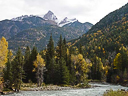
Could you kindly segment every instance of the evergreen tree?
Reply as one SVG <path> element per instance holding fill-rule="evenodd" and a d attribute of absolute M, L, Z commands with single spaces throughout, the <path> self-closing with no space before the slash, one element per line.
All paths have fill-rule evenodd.
<path fill-rule="evenodd" d="M 21 84 L 22 82 L 23 68 L 23 61 L 24 63 L 22 52 L 21 54 L 21 49 L 19 48 L 13 61 L 13 67 L 12 65 L 13 73 L 13 82 L 15 90 L 15 91 L 19 91 L 20 89 Z"/>
<path fill-rule="evenodd" d="M 92 70 L 92 77 L 93 79 L 102 80 L 103 78 L 104 73 L 103 68 L 103 64 L 101 60 L 102 59 L 96 56 L 93 61 Z"/>
<path fill-rule="evenodd" d="M 12 89 L 13 80 L 12 73 L 12 65 L 11 61 L 12 57 L 12 52 L 10 51 L 9 50 L 7 58 L 8 60 L 4 69 L 4 77 L 3 75 L 4 79 L 4 83 L 6 88 Z"/>
<path fill-rule="evenodd" d="M 55 55 L 54 42 L 52 36 L 52 34 L 51 34 L 49 42 L 47 48 L 47 53 L 49 57 L 49 58 L 53 58 Z"/>
<path fill-rule="evenodd" d="M 64 58 L 66 62 L 66 66 L 68 62 L 67 59 L 67 50 L 66 39 L 64 37 L 63 44 L 63 58 Z"/>
<path fill-rule="evenodd" d="M 27 47 L 25 52 L 24 61 L 24 68 L 23 66 L 25 73 L 25 78 L 23 79 L 23 83 L 24 82 L 28 83 L 29 78 L 28 78 L 30 74 L 29 73 L 30 70 L 31 72 L 29 64 L 30 62 L 30 52 L 31 54 L 30 49 L 27 45 Z"/>
<path fill-rule="evenodd" d="M 121 71 L 122 72 L 124 72 L 126 67 L 127 69 L 128 67 L 128 58 L 127 60 L 128 56 L 127 49 L 123 46 L 122 46 L 119 51 L 119 52 L 116 56 L 114 60 L 114 66 L 115 68 L 113 69 L 117 69 Z"/>
<path fill-rule="evenodd" d="M 74 65 L 72 64 L 71 55 L 72 54 L 73 54 L 72 50 L 73 51 L 71 47 L 70 49 L 67 49 L 67 65 L 70 75 L 70 82 L 68 82 L 72 85 L 75 85 L 76 79 Z"/>
<path fill-rule="evenodd" d="M 55 72 L 54 68 L 55 64 L 55 53 L 54 46 L 54 42 L 52 38 L 52 34 L 51 34 L 49 42 L 47 47 L 46 56 L 46 68 L 47 70 L 45 74 L 46 79 L 46 83 L 52 83 L 53 85 L 54 81 L 54 77 L 55 75 L 54 72 Z"/>
<path fill-rule="evenodd" d="M 68 63 L 67 58 L 67 52 L 66 39 L 62 40 L 62 36 L 60 34 L 60 40 L 59 38 L 58 45 L 56 50 L 57 54 L 57 58 L 58 70 L 58 74 L 59 80 L 58 78 L 58 83 L 63 84 L 68 84 L 69 82 L 69 71 L 67 66 L 66 65 L 67 61 Z"/>
<path fill-rule="evenodd" d="M 57 58 L 58 60 L 63 57 L 64 50 L 63 49 L 64 46 L 63 45 L 62 35 L 60 35 L 60 40 L 59 38 L 57 49 L 56 48 L 57 54 Z"/>
<path fill-rule="evenodd" d="M 27 73 L 28 73 L 28 76 L 27 76 L 29 80 L 30 80 L 35 83 L 36 81 L 36 72 L 32 72 L 32 71 L 35 67 L 33 64 L 33 63 L 36 59 L 37 53 L 38 55 L 37 48 L 34 46 L 31 52 L 29 62 L 28 64 L 30 65 L 28 65 L 29 69 Z"/>
<path fill-rule="evenodd" d="M 64 37 L 63 42 L 63 44 L 66 45 L 66 39 Z"/>
<path fill-rule="evenodd" d="M 49 82 L 50 81 L 49 83 L 56 84 L 56 75 L 57 77 L 56 72 L 57 71 L 55 58 L 52 58 L 50 61 L 51 66 L 49 68 L 49 72 L 48 70 L 49 74 L 49 80 L 50 78 Z"/>
<path fill-rule="evenodd" d="M 69 71 L 66 65 L 66 63 L 63 57 L 62 58 L 61 57 L 59 61 L 60 71 L 60 84 L 69 84 Z"/>
<path fill-rule="evenodd" d="M 83 53 L 82 44 L 80 42 L 79 49 L 79 53 L 83 55 Z"/>

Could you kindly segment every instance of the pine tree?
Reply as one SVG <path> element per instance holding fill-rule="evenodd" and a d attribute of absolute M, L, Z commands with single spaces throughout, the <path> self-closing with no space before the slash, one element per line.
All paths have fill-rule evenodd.
<path fill-rule="evenodd" d="M 58 83 L 63 84 L 68 84 L 69 82 L 69 71 L 67 65 L 66 67 L 67 64 L 65 63 L 69 62 L 67 60 L 67 52 L 66 39 L 62 40 L 62 35 L 60 35 L 60 40 L 59 38 L 57 49 L 56 47 L 57 59 L 58 68 L 57 66 L 58 70 Z"/>
<path fill-rule="evenodd" d="M 8 58 L 7 56 L 8 60 L 4 69 L 4 77 L 3 75 L 4 79 L 4 83 L 6 88 L 12 89 L 13 80 L 12 73 L 12 62 L 11 64 L 12 55 L 13 55 L 11 51 L 8 52 Z"/>
<path fill-rule="evenodd" d="M 30 74 L 29 73 L 30 70 L 31 72 L 29 64 L 30 62 L 30 52 L 31 54 L 30 49 L 27 45 L 27 47 L 25 52 L 24 61 L 24 68 L 23 66 L 25 73 L 25 79 L 24 77 L 23 82 L 28 83 L 29 79 L 30 78 L 28 78 Z"/>
<path fill-rule="evenodd" d="M 96 56 L 93 61 L 92 70 L 92 77 L 93 79 L 102 80 L 104 74 L 102 73 L 104 73 L 103 70 L 103 64 L 101 60 L 102 59 Z"/>
<path fill-rule="evenodd" d="M 70 76 L 69 78 L 70 74 L 69 76 L 69 71 L 66 65 L 66 63 L 64 59 L 62 57 L 61 60 L 60 60 L 62 64 L 61 66 L 62 74 L 62 84 L 69 84 L 69 82 Z"/>
<path fill-rule="evenodd" d="M 60 57 L 59 64 L 60 69 L 59 72 L 60 70 L 60 75 L 59 76 L 60 80 L 59 83 L 62 84 L 69 84 L 69 71 L 66 65 L 66 63 L 63 57 L 61 59 Z"/>
<path fill-rule="evenodd" d="M 35 83 L 36 81 L 36 72 L 32 72 L 32 71 L 35 67 L 33 64 L 33 63 L 36 59 L 37 53 L 38 55 L 37 48 L 34 46 L 31 52 L 29 61 L 28 65 L 29 63 L 28 68 L 29 66 L 28 75 L 29 76 L 27 76 L 29 80 L 30 80 Z"/>
<path fill-rule="evenodd" d="M 53 58 L 55 55 L 54 42 L 52 36 L 52 34 L 51 34 L 49 42 L 47 48 L 47 53 L 49 57 L 49 58 Z"/>
<path fill-rule="evenodd" d="M 24 63 L 22 52 L 21 54 L 21 49 L 19 48 L 14 59 L 12 64 L 14 65 L 12 66 L 13 72 L 13 82 L 15 90 L 15 91 L 19 91 L 20 89 L 21 83 L 22 83 L 23 69 L 23 61 Z"/>
<path fill-rule="evenodd" d="M 54 76 L 55 69 L 54 71 L 55 66 L 54 68 L 55 64 L 55 55 L 54 42 L 52 38 L 52 34 L 51 34 L 49 42 L 47 47 L 46 56 L 46 66 L 47 72 L 45 74 L 46 79 L 46 83 L 54 83 L 54 79 L 55 77 L 54 78 L 55 74 Z"/>
<path fill-rule="evenodd" d="M 54 84 L 59 84 L 59 81 L 60 77 L 59 79 L 60 73 L 60 68 L 58 64 L 56 64 L 56 62 L 55 58 L 53 58 L 50 60 L 50 64 L 52 64 L 52 70 L 50 74 L 51 74 L 53 75 L 49 77 L 53 79 L 49 80 Z"/>
<path fill-rule="evenodd" d="M 66 66 L 68 62 L 67 59 L 67 50 L 66 39 L 64 37 L 63 44 L 63 58 L 64 58 L 66 62 Z"/>
<path fill-rule="evenodd" d="M 79 53 L 83 55 L 83 53 L 82 44 L 80 42 L 79 49 Z"/>
<path fill-rule="evenodd" d="M 63 52 L 64 54 L 63 50 L 64 51 L 63 49 L 64 45 L 63 44 L 62 35 L 60 35 L 60 39 L 59 39 L 56 51 L 57 51 L 57 58 L 58 60 L 63 57 Z"/>

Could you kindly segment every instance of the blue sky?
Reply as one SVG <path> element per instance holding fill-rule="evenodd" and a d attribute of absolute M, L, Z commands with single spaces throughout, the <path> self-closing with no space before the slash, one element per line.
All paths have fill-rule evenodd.
<path fill-rule="evenodd" d="M 121 7 L 127 3 L 128 3 L 128 1 L 126 0 L 0 0 L 0 20 L 9 19 L 23 15 L 42 15 L 46 13 L 50 10 L 59 18 L 57 19 L 62 19 L 66 17 L 70 18 L 75 18 L 79 20 L 81 22 L 89 22 L 94 24 L 104 17 L 104 16 L 113 11 Z"/>

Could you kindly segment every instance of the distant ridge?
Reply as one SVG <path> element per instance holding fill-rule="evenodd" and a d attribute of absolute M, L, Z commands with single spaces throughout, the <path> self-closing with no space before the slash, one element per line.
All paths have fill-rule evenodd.
<path fill-rule="evenodd" d="M 39 51 L 45 48 L 47 44 L 51 33 L 53 34 L 53 38 L 55 42 L 55 46 L 56 45 L 59 38 L 60 34 L 68 40 L 74 39 L 77 38 L 88 31 L 92 26 L 92 24 L 86 23 L 80 23 L 78 20 L 74 19 L 65 19 L 65 22 L 62 22 L 60 23 L 64 25 L 60 27 L 59 24 L 57 17 L 58 16 L 55 16 L 53 12 L 49 11 L 42 17 L 41 16 L 29 15 L 31 16 L 26 15 L 14 18 L 10 20 L 6 20 L 0 21 L 0 37 L 4 36 L 8 41 L 9 43 L 9 49 L 13 50 L 15 52 L 19 46 L 23 50 L 25 50 L 26 47 L 29 46 L 32 48 L 33 46 L 37 46 Z"/>

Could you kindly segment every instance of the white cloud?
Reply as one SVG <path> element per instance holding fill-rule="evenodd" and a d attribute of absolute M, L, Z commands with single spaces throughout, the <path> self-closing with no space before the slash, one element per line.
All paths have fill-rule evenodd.
<path fill-rule="evenodd" d="M 112 11 L 113 11 L 119 8 L 128 2 L 127 0 L 1 0 L 0 3 L 0 11 L 1 13 L 0 20 L 6 19 L 10 19 L 19 16 L 23 15 L 27 15 L 34 14 L 32 15 L 44 14 L 49 10 L 53 11 L 58 18 L 62 19 L 67 16 L 67 17 L 72 18 L 77 18 L 79 21 L 84 22 L 90 22 L 94 24 L 97 22 L 106 15 Z"/>

